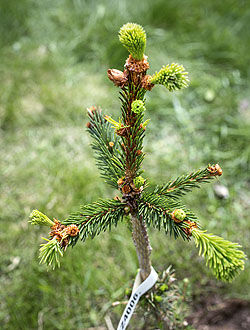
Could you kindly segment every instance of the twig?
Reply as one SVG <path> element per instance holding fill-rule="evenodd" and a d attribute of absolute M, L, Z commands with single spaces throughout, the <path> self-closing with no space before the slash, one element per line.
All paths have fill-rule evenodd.
<path fill-rule="evenodd" d="M 109 315 L 106 315 L 105 318 L 104 317 L 108 330 L 115 330 L 112 324 L 112 323 L 111 319 Z"/>

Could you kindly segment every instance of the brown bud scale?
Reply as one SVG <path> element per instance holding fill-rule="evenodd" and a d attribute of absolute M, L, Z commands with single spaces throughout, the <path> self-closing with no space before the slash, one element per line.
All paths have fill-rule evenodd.
<path fill-rule="evenodd" d="M 74 224 L 71 225 L 67 227 L 66 228 L 65 233 L 70 236 L 73 237 L 78 235 L 79 231 L 78 227 Z"/>
<path fill-rule="evenodd" d="M 125 69 L 123 73 L 122 71 L 115 69 L 110 69 L 107 71 L 108 77 L 117 87 L 121 87 L 122 88 L 127 84 L 128 80 L 127 73 Z"/>
<path fill-rule="evenodd" d="M 214 164 L 216 165 L 209 166 L 207 169 L 210 173 L 211 176 L 221 176 L 222 174 L 223 173 L 221 168 L 219 164 Z"/>
<path fill-rule="evenodd" d="M 189 225 L 189 227 L 183 228 L 183 230 L 188 236 L 192 236 L 192 231 L 194 228 L 198 228 L 197 224 L 195 222 L 188 220 L 184 220 L 185 223 Z"/>
<path fill-rule="evenodd" d="M 127 132 L 125 127 L 122 127 L 122 128 L 118 130 L 116 128 L 115 132 L 117 135 L 122 136 L 126 136 L 126 134 Z"/>
<path fill-rule="evenodd" d="M 129 71 L 134 72 L 139 74 L 140 73 L 146 72 L 149 68 L 149 64 L 147 60 L 147 56 L 144 56 L 143 60 L 138 60 L 134 59 L 130 54 L 128 58 L 126 61 L 126 67 Z"/>
<path fill-rule="evenodd" d="M 142 87 L 145 89 L 150 91 L 155 85 L 150 82 L 150 81 L 151 76 L 150 75 L 146 75 L 142 78 L 141 83 Z"/>
<path fill-rule="evenodd" d="M 131 192 L 131 187 L 128 185 L 124 185 L 122 188 L 122 192 L 125 194 L 127 194 Z"/>
<path fill-rule="evenodd" d="M 124 178 L 120 178 L 117 182 L 118 185 L 122 185 L 124 182 Z"/>

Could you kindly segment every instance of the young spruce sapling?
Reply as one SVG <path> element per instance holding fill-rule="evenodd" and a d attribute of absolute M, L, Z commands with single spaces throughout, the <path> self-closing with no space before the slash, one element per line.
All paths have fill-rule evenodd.
<path fill-rule="evenodd" d="M 130 216 L 132 229 L 132 238 L 135 246 L 139 264 L 141 279 L 145 281 L 151 270 L 151 247 L 146 227 L 153 227 L 177 238 L 183 239 L 189 243 L 192 239 L 217 279 L 230 282 L 244 267 L 245 254 L 240 250 L 240 246 L 215 235 L 209 234 L 201 228 L 194 213 L 183 205 L 181 200 L 182 196 L 192 191 L 196 187 L 222 175 L 221 167 L 217 164 L 181 176 L 162 185 L 152 187 L 142 175 L 141 167 L 145 155 L 143 151 L 143 143 L 149 119 L 145 120 L 144 116 L 146 112 L 145 101 L 145 94 L 150 91 L 157 85 L 162 85 L 171 93 L 187 87 L 189 83 L 188 75 L 183 66 L 176 63 L 168 64 L 151 76 L 146 73 L 149 68 L 148 58 L 145 54 L 146 40 L 146 34 L 142 26 L 132 23 L 127 23 L 119 30 L 119 38 L 122 45 L 129 51 L 129 56 L 126 60 L 123 71 L 112 69 L 108 69 L 108 77 L 119 89 L 121 108 L 120 117 L 116 120 L 102 113 L 101 109 L 94 107 L 88 109 L 89 121 L 87 125 L 87 129 L 92 139 L 92 146 L 98 167 L 105 182 L 120 192 L 122 196 L 109 199 L 101 199 L 90 204 L 81 206 L 79 210 L 72 213 L 64 220 L 51 219 L 35 209 L 30 216 L 30 222 L 34 225 L 45 225 L 50 227 L 49 238 L 41 245 L 39 257 L 41 263 L 45 263 L 53 269 L 60 264 L 60 259 L 69 246 L 74 247 L 78 241 L 85 241 L 87 237 L 94 238 L 102 232 L 117 225 L 122 221 L 124 216 Z"/>

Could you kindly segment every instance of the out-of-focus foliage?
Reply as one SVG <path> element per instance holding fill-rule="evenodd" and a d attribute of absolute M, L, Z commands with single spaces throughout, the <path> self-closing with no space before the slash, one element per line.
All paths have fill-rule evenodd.
<path fill-rule="evenodd" d="M 195 210 L 203 227 L 228 239 L 239 242 L 248 256 L 250 252 L 249 216 L 250 106 L 249 90 L 250 6 L 247 1 L 227 0 L 223 2 L 194 0 L 177 2 L 172 0 L 140 1 L 103 0 L 99 1 L 59 1 L 11 0 L 0 2 L 0 66 L 1 82 L 0 105 L 0 250 L 0 323 L 2 329 L 86 329 L 91 326 L 104 325 L 104 316 L 135 273 L 137 261 L 129 229 L 124 224 L 110 234 L 103 234 L 100 241 L 89 240 L 68 252 L 59 271 L 49 273 L 37 261 L 41 229 L 30 228 L 27 223 L 28 216 L 34 207 L 46 212 L 51 219 L 57 214 L 63 219 L 80 204 L 91 203 L 99 197 L 112 197 L 117 193 L 105 186 L 99 178 L 84 127 L 86 123 L 85 108 L 94 104 L 101 105 L 105 112 L 117 120 L 118 107 L 117 92 L 105 75 L 110 65 L 121 70 L 127 55 L 126 49 L 119 46 L 119 39 L 114 37 L 121 25 L 129 21 L 143 25 L 148 34 L 148 46 L 146 50 L 151 66 L 149 74 L 153 74 L 161 63 L 181 62 L 190 74 L 190 87 L 178 93 L 167 94 L 164 88 L 153 89 L 147 100 L 147 111 L 151 120 L 148 126 L 145 150 L 148 154 L 144 165 L 151 183 L 160 184 L 176 177 L 179 173 L 205 167 L 209 163 L 220 163 L 224 174 L 217 183 L 229 189 L 229 198 L 218 198 L 213 184 L 193 193 L 192 200 L 186 197 L 186 205 Z M 179 241 L 170 243 L 164 234 L 153 230 L 150 235 L 154 249 L 152 256 L 155 269 L 161 270 L 171 263 L 175 266 L 177 278 L 190 277 L 194 293 L 201 295 L 208 289 L 234 296 L 249 298 L 250 265 L 231 285 L 222 285 L 213 279 L 200 263 L 193 245 L 185 246 Z M 116 307 L 114 326 L 123 308 Z"/>

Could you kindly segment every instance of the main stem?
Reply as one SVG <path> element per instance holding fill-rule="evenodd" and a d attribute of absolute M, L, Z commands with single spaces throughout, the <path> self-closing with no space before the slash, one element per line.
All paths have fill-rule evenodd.
<path fill-rule="evenodd" d="M 141 216 L 138 216 L 138 206 L 137 201 L 140 196 L 141 191 L 137 191 L 133 185 L 133 181 L 137 174 L 138 169 L 136 165 L 137 152 L 138 147 L 136 144 L 136 134 L 138 134 L 138 130 L 132 130 L 137 119 L 137 115 L 131 111 L 131 103 L 136 100 L 138 96 L 138 92 L 141 88 L 141 82 L 146 73 L 146 69 L 136 74 L 134 71 L 130 71 L 128 63 L 126 61 L 126 66 L 128 74 L 128 79 L 129 83 L 127 105 L 125 120 L 125 124 L 128 126 L 127 133 L 125 137 L 126 155 L 126 171 L 125 176 L 126 184 L 129 185 L 132 191 L 124 196 L 130 207 L 132 227 L 132 236 L 138 258 L 140 269 L 141 280 L 144 281 L 149 275 L 151 271 L 151 262 L 150 258 L 152 247 L 151 249 L 145 222 Z M 130 89 L 130 86 L 136 87 Z"/>
<path fill-rule="evenodd" d="M 147 231 L 146 225 L 142 217 L 138 218 L 135 214 L 131 214 L 131 219 L 133 231 L 132 233 L 133 241 L 135 246 L 138 259 L 139 262 L 141 279 L 144 281 L 149 275 L 151 271 L 151 263 L 150 256 L 152 248 L 151 248 L 148 236 Z"/>

